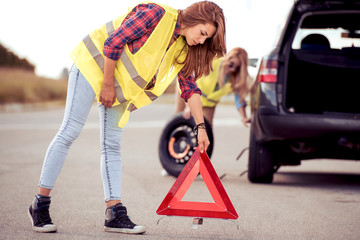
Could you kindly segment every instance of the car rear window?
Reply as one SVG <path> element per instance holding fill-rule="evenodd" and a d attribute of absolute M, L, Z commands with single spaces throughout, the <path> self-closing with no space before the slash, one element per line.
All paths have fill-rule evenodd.
<path fill-rule="evenodd" d="M 360 12 L 349 11 L 339 13 L 335 12 L 331 13 L 325 12 L 321 12 L 304 15 L 301 20 L 292 44 L 292 49 L 317 50 L 337 49 L 341 50 L 354 49 L 360 50 Z"/>

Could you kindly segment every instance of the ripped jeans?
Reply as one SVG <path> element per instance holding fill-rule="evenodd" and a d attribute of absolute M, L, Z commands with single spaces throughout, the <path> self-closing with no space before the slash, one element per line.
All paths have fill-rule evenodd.
<path fill-rule="evenodd" d="M 95 94 L 90 84 L 73 63 L 69 75 L 68 88 L 64 118 L 61 126 L 48 148 L 46 153 L 38 186 L 43 188 L 52 189 L 59 174 L 63 166 L 70 147 L 79 135 L 86 121 L 95 97 Z M 120 147 L 122 132 L 122 128 L 118 128 L 118 123 L 121 116 L 121 105 L 110 108 L 106 108 L 102 105 L 98 104 L 100 119 L 100 124 L 101 164 L 101 175 L 104 189 L 105 201 L 114 200 L 121 200 L 121 188 L 122 166 L 120 151 Z"/>

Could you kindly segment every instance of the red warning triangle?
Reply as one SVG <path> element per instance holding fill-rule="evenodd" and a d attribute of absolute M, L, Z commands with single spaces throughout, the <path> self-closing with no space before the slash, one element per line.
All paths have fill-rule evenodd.
<path fill-rule="evenodd" d="M 202 153 L 197 149 L 187 163 L 156 212 L 159 215 L 182 216 L 197 217 L 231 219 L 237 219 L 238 215 L 229 198 L 220 180 L 205 151 Z M 187 191 L 199 173 L 200 173 L 215 203 L 205 202 L 201 202 L 181 201 Z"/>

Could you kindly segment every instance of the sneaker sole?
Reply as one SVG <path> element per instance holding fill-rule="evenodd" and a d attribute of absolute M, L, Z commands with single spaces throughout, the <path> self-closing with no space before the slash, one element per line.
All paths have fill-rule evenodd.
<path fill-rule="evenodd" d="M 104 226 L 104 231 L 109 232 L 123 233 L 128 234 L 142 234 L 146 232 L 145 228 L 141 226 L 134 227 L 137 229 L 116 228 L 112 228 Z"/>
<path fill-rule="evenodd" d="M 55 232 L 57 231 L 57 227 L 54 225 L 46 225 L 43 227 L 38 227 L 34 226 L 34 224 L 30 211 L 30 210 L 29 208 L 27 212 L 32 224 L 32 229 L 37 232 L 48 233 Z"/>

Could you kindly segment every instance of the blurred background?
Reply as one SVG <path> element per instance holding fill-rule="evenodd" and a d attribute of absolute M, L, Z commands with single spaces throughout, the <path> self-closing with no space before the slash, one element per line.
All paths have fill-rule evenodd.
<path fill-rule="evenodd" d="M 56 99 L 65 97 L 67 73 L 72 63 L 69 55 L 72 50 L 83 37 L 101 25 L 125 13 L 129 7 L 133 7 L 142 1 L 136 0 L 123 1 L 115 0 L 105 0 L 100 2 L 92 0 L 82 0 L 72 1 L 68 0 L 56 1 L 37 0 L 33 1 L 22 0 L 3 1 L 0 17 L 0 103 L 11 102 L 32 102 L 44 99 Z M 250 58 L 258 58 L 272 47 L 281 28 L 281 24 L 287 15 L 293 0 L 244 0 L 232 1 L 214 0 L 224 11 L 226 19 L 227 35 L 227 46 L 228 50 L 234 47 L 241 47 L 246 49 Z M 178 9 L 183 9 L 197 1 L 191 0 L 178 1 L 174 0 L 160 0 L 159 2 L 167 4 Z M 42 84 L 30 84 L 40 80 Z M 46 90 L 51 86 L 55 87 L 51 90 Z M 65 80 L 55 82 L 51 80 Z M 15 80 L 20 82 L 15 84 Z M 27 81 L 30 78 L 32 82 Z M 24 90 L 22 86 L 26 86 Z"/>

